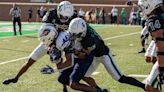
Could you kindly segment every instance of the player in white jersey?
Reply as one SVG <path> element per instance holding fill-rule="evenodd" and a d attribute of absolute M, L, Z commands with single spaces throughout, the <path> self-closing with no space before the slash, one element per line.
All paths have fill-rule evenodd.
<path fill-rule="evenodd" d="M 53 25 L 53 27 L 51 26 L 48 30 L 53 30 L 54 29 L 52 28 L 56 26 L 55 24 L 64 25 L 68 25 L 70 20 L 71 20 L 74 13 L 74 8 L 72 4 L 68 1 L 61 1 L 63 2 L 59 3 L 58 7 L 56 11 L 57 12 L 54 12 L 50 14 L 50 12 L 48 12 L 45 16 L 47 17 L 44 17 L 44 23 L 47 24 L 47 23 Z M 6 79 L 6 80 L 2 83 L 6 85 L 12 83 L 16 83 L 21 76 L 38 60 L 42 57 L 47 54 L 47 50 L 46 46 L 42 43 L 40 43 L 33 51 L 29 56 L 29 58 L 27 62 L 25 62 L 17 73 L 13 78 Z M 41 27 L 40 31 L 41 30 L 47 30 L 47 27 Z M 57 30 L 56 35 L 61 31 L 62 27 L 58 28 L 60 30 Z M 66 29 L 65 26 L 63 29 Z M 45 39 L 47 40 L 50 38 Z M 64 7 L 69 7 L 67 8 Z M 53 20 L 58 20 L 56 21 Z M 50 31 L 52 32 L 54 31 Z M 46 21 L 47 20 L 49 21 Z M 62 30 L 63 31 L 65 30 Z M 46 32 L 45 33 L 46 35 Z"/>

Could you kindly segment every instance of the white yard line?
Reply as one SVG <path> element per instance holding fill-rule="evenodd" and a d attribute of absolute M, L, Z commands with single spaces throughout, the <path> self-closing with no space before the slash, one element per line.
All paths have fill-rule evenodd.
<path fill-rule="evenodd" d="M 127 76 L 131 77 L 140 78 L 147 78 L 148 76 L 149 75 L 137 74 L 130 74 Z M 94 76 L 95 76 L 101 73 L 98 71 L 96 71 L 91 74 Z"/>
<path fill-rule="evenodd" d="M 132 33 L 121 35 L 110 37 L 104 39 L 102 40 L 107 40 L 119 38 L 133 35 L 140 33 L 141 32 L 135 32 L 133 33 Z M 21 58 L 15 59 L 8 61 L 1 62 L 0 65 L 4 65 L 10 63 L 22 60 L 29 58 L 27 57 L 23 57 Z M 134 74 L 130 74 L 127 76 L 131 77 L 144 78 L 146 78 L 148 75 Z M 93 76 L 100 74 L 100 72 L 96 71 L 98 72 L 95 72 L 91 75 L 95 75 Z"/>
<path fill-rule="evenodd" d="M 107 40 L 118 38 L 124 37 L 132 35 L 139 34 L 141 32 L 136 32 L 132 33 L 126 34 L 116 36 L 110 37 L 103 39 L 104 41 Z"/>
<path fill-rule="evenodd" d="M 134 35 L 139 33 L 141 32 L 136 32 L 132 33 L 121 35 L 111 37 L 103 39 L 103 40 L 107 40 L 114 39 L 127 36 Z M 0 63 L 0 65 L 9 64 L 7 63 L 15 62 L 21 60 L 29 58 L 27 57 L 24 57 L 20 58 L 8 61 L 4 61 Z"/>
<path fill-rule="evenodd" d="M 2 65 L 14 62 L 21 60 L 27 59 L 29 57 L 24 57 L 20 58 L 7 61 L 1 62 L 0 65 Z"/>

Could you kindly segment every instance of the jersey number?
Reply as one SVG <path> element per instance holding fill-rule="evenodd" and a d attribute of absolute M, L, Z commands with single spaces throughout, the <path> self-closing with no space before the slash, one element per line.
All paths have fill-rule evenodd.
<path fill-rule="evenodd" d="M 158 21 L 160 20 L 156 20 L 155 23 L 151 22 L 150 21 L 149 25 L 152 31 L 156 30 L 154 29 L 159 29 L 161 26 L 160 22 Z"/>

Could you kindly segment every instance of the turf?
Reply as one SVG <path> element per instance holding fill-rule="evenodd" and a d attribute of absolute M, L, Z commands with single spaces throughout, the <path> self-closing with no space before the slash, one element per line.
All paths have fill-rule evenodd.
<path fill-rule="evenodd" d="M 97 25 L 91 24 L 101 36 L 109 47 L 112 52 L 112 53 L 117 56 L 114 57 L 116 62 L 124 74 L 128 75 L 131 74 L 142 74 L 146 75 L 150 72 L 152 65 L 150 64 L 145 63 L 144 58 L 144 54 L 140 54 L 136 53 L 141 49 L 140 42 L 140 36 L 139 31 L 140 33 L 141 27 L 139 26 L 125 26 L 119 25 L 121 26 L 113 25 Z M 20 79 L 17 84 L 4 85 L 0 84 L 0 92 L 62 92 L 62 86 L 58 83 L 57 78 L 59 74 L 57 70 L 56 69 L 54 74 L 45 75 L 40 73 L 40 69 L 47 64 L 53 67 L 55 67 L 55 65 L 51 63 L 48 56 L 44 56 L 44 57 L 37 61 Z M 22 26 L 23 36 L 17 36 L 13 37 L 11 32 L 4 32 L 2 36 L 2 32 L 0 29 L 0 63 L 23 57 L 27 57 L 39 43 L 38 39 L 37 38 L 37 30 L 41 24 L 39 23 L 27 24 L 29 23 L 24 23 Z M 103 66 L 104 65 L 100 65 L 98 69 L 96 71 L 101 73 L 97 75 L 92 76 L 96 81 L 102 88 L 106 88 L 112 92 L 144 92 L 142 89 L 135 87 L 123 84 L 121 84 L 111 78 L 112 77 L 108 74 Z M 16 73 L 20 68 L 22 64 L 26 62 L 26 60 L 22 60 L 14 62 L 0 65 L 0 82 L 7 78 L 14 76 Z M 11 24 L 5 23 L 7 24 L 0 25 L 0 27 L 13 29 L 12 28 Z M 137 34 L 121 37 L 117 37 L 115 36 L 126 35 L 124 34 L 129 34 L 131 33 L 135 33 Z M 69 89 L 69 92 L 78 92 L 71 89 Z M 144 78 L 143 78 L 136 78 L 143 82 Z M 111 39 L 111 37 L 115 37 L 117 38 L 115 38 Z M 104 40 L 108 38 L 109 38 L 109 40 Z M 30 30 L 27 29 L 29 28 Z"/>

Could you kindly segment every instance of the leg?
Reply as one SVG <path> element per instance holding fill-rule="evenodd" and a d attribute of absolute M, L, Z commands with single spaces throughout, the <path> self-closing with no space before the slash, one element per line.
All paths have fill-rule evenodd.
<path fill-rule="evenodd" d="M 96 92 L 97 90 L 97 89 L 92 87 L 85 84 L 79 83 L 82 78 L 84 78 L 84 76 L 87 71 L 93 60 L 93 56 L 89 56 L 85 59 L 75 59 L 75 62 L 77 62 L 75 65 L 73 72 L 71 74 L 70 78 L 71 80 L 70 85 L 72 89 L 81 91 L 86 92 Z"/>
<path fill-rule="evenodd" d="M 142 29 L 141 34 L 141 42 L 142 50 L 139 52 L 137 53 L 145 53 L 145 41 L 148 37 L 149 35 L 147 27 L 146 26 Z"/>
<path fill-rule="evenodd" d="M 16 19 L 14 17 L 13 22 L 13 28 L 14 34 L 16 37 Z"/>
<path fill-rule="evenodd" d="M 98 86 L 95 80 L 91 77 L 84 77 L 83 80 L 92 87 L 96 87 L 94 88 L 98 87 Z"/>
<path fill-rule="evenodd" d="M 107 54 L 109 55 L 105 55 L 101 57 L 103 61 L 102 62 L 109 74 L 112 75 L 112 78 L 122 83 L 124 83 L 139 87 L 145 90 L 145 85 L 137 80 L 131 77 L 124 76 L 120 70 L 115 63 L 111 53 Z"/>
<path fill-rule="evenodd" d="M 58 83 L 59 81 L 62 85 L 63 83 L 63 92 L 68 92 L 67 87 L 68 85 L 69 87 L 70 81 L 69 77 L 73 70 L 73 67 L 70 68 L 65 70 L 61 72 L 58 78 Z"/>
<path fill-rule="evenodd" d="M 35 50 L 31 53 L 29 57 L 30 57 L 27 62 L 25 62 L 17 73 L 15 77 L 13 78 L 8 79 L 3 82 L 3 84 L 7 84 L 6 85 L 12 82 L 15 83 L 18 81 L 14 82 L 9 80 L 14 79 L 15 80 L 16 79 L 17 80 L 31 67 L 35 62 L 36 61 L 44 55 L 45 55 L 47 50 L 45 48 L 43 44 L 41 44 L 37 46 Z"/>
<path fill-rule="evenodd" d="M 18 21 L 18 23 L 20 35 L 22 35 L 21 28 L 21 20 L 19 16 Z"/>
<path fill-rule="evenodd" d="M 59 82 L 64 85 L 69 85 L 70 84 L 70 80 L 69 76 L 70 76 L 73 70 L 73 67 L 69 68 L 61 72 L 60 73 L 59 77 L 58 78 L 58 82 Z"/>
<path fill-rule="evenodd" d="M 151 71 L 149 75 L 145 80 L 144 83 L 145 81 L 146 86 L 146 90 L 149 92 L 159 92 L 157 88 L 158 84 L 158 79 L 157 78 L 159 73 L 158 68 L 158 63 L 156 62 L 153 66 Z"/>
<path fill-rule="evenodd" d="M 145 51 L 145 39 L 146 39 L 142 34 L 141 36 L 141 44 L 142 48 L 141 51 L 137 52 L 140 53 L 145 53 L 146 49 Z"/>

